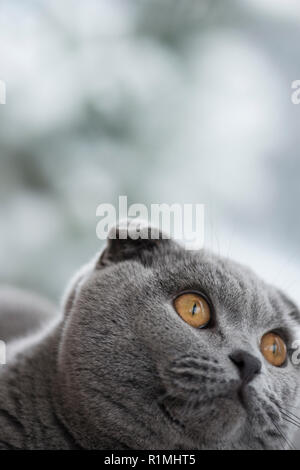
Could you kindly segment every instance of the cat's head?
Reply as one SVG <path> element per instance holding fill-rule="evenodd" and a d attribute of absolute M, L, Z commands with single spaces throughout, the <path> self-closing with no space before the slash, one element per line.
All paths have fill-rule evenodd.
<path fill-rule="evenodd" d="M 65 319 L 59 353 L 59 377 L 63 419 L 83 447 L 170 449 L 233 448 L 279 448 L 285 445 L 284 437 L 290 437 L 292 418 L 300 391 L 300 368 L 292 359 L 292 344 L 299 336 L 299 314 L 295 305 L 275 288 L 265 283 L 247 268 L 206 251 L 186 251 L 172 240 L 158 239 L 120 239 L 117 231 L 117 239 L 110 240 L 100 258 L 81 273 L 71 289 L 66 304 Z"/>

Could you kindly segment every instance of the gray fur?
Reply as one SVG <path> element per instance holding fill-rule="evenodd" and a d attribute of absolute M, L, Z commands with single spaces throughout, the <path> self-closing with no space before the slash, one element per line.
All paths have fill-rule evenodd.
<path fill-rule="evenodd" d="M 13 339 L 29 334 L 43 326 L 47 321 L 52 319 L 56 312 L 55 306 L 47 300 L 37 294 L 6 285 L 0 286 L 0 322 L 1 328 L 0 332 L 2 340 L 7 342 Z"/>
<path fill-rule="evenodd" d="M 111 240 L 101 257 L 83 269 L 73 281 L 66 294 L 64 319 L 57 318 L 39 335 L 14 350 L 8 363 L 0 371 L 0 448 L 42 449 L 68 449 L 75 448 L 98 449 L 267 449 L 287 447 L 281 435 L 291 438 L 292 425 L 285 421 L 278 405 L 290 409 L 297 404 L 300 382 L 299 368 L 289 361 L 285 367 L 277 368 L 267 363 L 260 352 L 259 342 L 265 332 L 281 329 L 290 347 L 299 330 L 299 314 L 296 306 L 276 289 L 261 280 L 247 268 L 203 250 L 196 252 L 186 251 L 170 240 Z M 215 324 L 210 328 L 197 331 L 184 322 L 173 309 L 172 300 L 176 294 L 188 289 L 200 290 L 209 296 L 214 306 Z M 240 383 L 238 371 L 228 356 L 235 350 L 244 350 L 261 360 L 262 372 L 244 388 L 244 407 L 237 396 Z"/>

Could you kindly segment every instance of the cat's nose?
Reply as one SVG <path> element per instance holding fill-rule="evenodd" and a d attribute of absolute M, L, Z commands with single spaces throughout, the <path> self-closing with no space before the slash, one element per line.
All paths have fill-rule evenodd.
<path fill-rule="evenodd" d="M 237 350 L 232 353 L 228 356 L 235 365 L 236 365 L 239 370 L 240 375 L 243 383 L 248 383 L 253 380 L 256 375 L 260 373 L 262 364 L 260 360 L 251 354 L 245 351 L 241 350 Z"/>

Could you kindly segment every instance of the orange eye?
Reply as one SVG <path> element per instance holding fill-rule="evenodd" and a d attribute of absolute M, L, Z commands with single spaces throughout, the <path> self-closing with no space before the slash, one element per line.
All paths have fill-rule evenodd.
<path fill-rule="evenodd" d="M 280 336 L 274 333 L 267 333 L 262 337 L 261 342 L 261 351 L 264 356 L 268 362 L 277 367 L 282 366 L 286 360 L 287 354 L 287 349 L 285 343 Z"/>
<path fill-rule="evenodd" d="M 187 293 L 179 296 L 175 299 L 174 304 L 175 309 L 182 319 L 191 326 L 196 328 L 200 328 L 206 326 L 209 321 L 211 316 L 209 304 L 203 297 L 198 294 L 192 293 Z"/>

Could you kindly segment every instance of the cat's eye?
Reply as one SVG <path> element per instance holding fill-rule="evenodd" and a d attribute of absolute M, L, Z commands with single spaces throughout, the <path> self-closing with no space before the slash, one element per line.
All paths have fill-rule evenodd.
<path fill-rule="evenodd" d="M 208 324 L 211 316 L 210 307 L 206 299 L 199 294 L 195 293 L 184 293 L 175 298 L 174 305 L 175 309 L 182 319 L 191 326 L 197 328 L 202 328 Z"/>
<path fill-rule="evenodd" d="M 287 356 L 287 348 L 285 343 L 281 337 L 277 333 L 269 332 L 262 337 L 261 342 L 261 351 L 264 356 L 268 362 L 277 367 L 281 366 L 285 363 Z"/>

